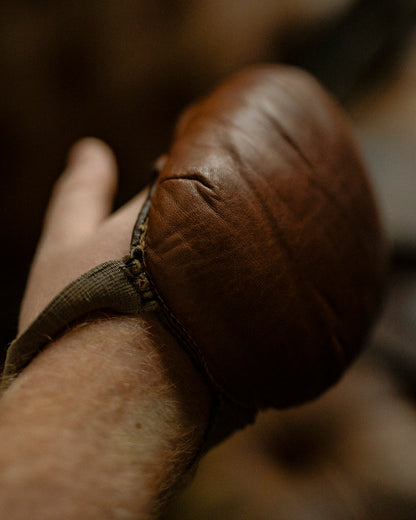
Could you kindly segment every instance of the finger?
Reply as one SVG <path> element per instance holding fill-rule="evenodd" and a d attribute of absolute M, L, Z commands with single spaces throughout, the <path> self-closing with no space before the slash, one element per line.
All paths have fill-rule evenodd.
<path fill-rule="evenodd" d="M 110 148 L 98 139 L 86 138 L 76 143 L 70 151 L 68 159 L 68 166 L 55 185 L 46 215 L 41 243 L 45 246 L 49 245 L 60 246 L 65 243 L 79 241 L 91 235 L 110 212 L 117 183 L 117 170 L 115 158 Z"/>

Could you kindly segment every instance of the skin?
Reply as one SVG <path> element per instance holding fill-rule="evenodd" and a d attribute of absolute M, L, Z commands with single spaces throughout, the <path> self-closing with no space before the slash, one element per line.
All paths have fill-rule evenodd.
<path fill-rule="evenodd" d="M 5 392 L 0 401 L 0 511 L 10 520 L 87 519 L 146 519 L 156 517 L 163 504 L 192 473 L 208 423 L 211 401 L 209 390 L 185 353 L 153 315 L 132 317 L 96 315 L 54 341 L 29 364 Z M 23 331 L 48 302 L 70 281 L 101 262 L 122 256 L 127 252 L 132 227 L 145 197 L 142 193 L 110 216 L 117 179 L 115 159 L 110 149 L 102 142 L 90 138 L 78 142 L 70 152 L 68 166 L 55 186 L 45 220 L 44 228 L 30 274 L 19 317 L 19 331 Z"/>

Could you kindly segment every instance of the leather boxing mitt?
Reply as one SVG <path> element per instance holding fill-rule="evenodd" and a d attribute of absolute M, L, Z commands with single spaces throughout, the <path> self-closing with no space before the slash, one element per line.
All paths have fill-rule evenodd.
<path fill-rule="evenodd" d="M 106 307 L 122 313 L 156 311 L 210 382 L 217 396 L 217 422 L 210 443 L 250 421 L 258 408 L 286 407 L 314 398 L 335 382 L 358 352 L 379 307 L 385 264 L 384 243 L 374 199 L 347 121 L 340 108 L 308 74 L 295 69 L 278 66 L 258 66 L 235 75 L 205 99 L 188 109 L 179 121 L 169 154 L 165 156 L 156 180 L 134 228 L 130 252 L 124 259 L 104 263 L 75 281 L 53 300 L 32 325 L 10 346 L 5 367 L 5 380 L 21 371 L 40 350 L 69 323 L 91 311 Z"/>

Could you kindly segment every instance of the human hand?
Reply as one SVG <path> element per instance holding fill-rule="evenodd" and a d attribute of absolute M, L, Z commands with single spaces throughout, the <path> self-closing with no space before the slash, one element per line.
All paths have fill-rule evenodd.
<path fill-rule="evenodd" d="M 111 259 L 121 258 L 128 253 L 131 233 L 137 216 L 146 196 L 145 192 L 141 192 L 116 212 L 111 214 L 112 203 L 117 184 L 117 168 L 114 155 L 107 145 L 95 138 L 85 138 L 75 144 L 69 154 L 67 167 L 56 183 L 45 218 L 44 227 L 30 273 L 20 312 L 19 323 L 19 333 L 24 330 L 54 296 L 70 282 L 97 265 Z"/>

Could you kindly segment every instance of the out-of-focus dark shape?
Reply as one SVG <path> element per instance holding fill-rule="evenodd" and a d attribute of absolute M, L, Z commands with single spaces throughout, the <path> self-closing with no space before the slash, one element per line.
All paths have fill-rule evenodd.
<path fill-rule="evenodd" d="M 415 262 L 410 267 L 407 263 L 396 267 L 391 279 L 389 295 L 383 317 L 376 329 L 374 336 L 375 340 L 371 352 L 380 363 L 392 373 L 405 392 L 414 399 L 416 398 L 416 279 Z"/>
<path fill-rule="evenodd" d="M 397 65 L 400 54 L 408 40 L 410 33 L 415 25 L 416 9 L 416 0 L 359 0 L 343 13 L 334 19 L 314 25 L 302 38 L 297 34 L 298 38 L 291 49 L 283 58 L 288 62 L 302 67 L 313 73 L 330 90 L 341 100 L 346 101 L 355 93 L 357 89 L 370 80 L 374 81 L 380 78 Z"/>
<path fill-rule="evenodd" d="M 363 91 L 349 108 L 354 119 L 360 143 L 379 195 L 380 204 L 386 221 L 388 232 L 393 248 L 393 263 L 398 266 L 405 262 L 409 268 L 411 263 L 416 269 L 416 213 L 415 209 L 416 197 L 416 101 L 415 93 L 416 85 L 416 30 L 414 32 L 408 46 L 401 56 L 400 66 L 387 80 Z"/>
<path fill-rule="evenodd" d="M 281 412 L 268 412 L 260 415 L 255 426 L 237 434 L 206 456 L 192 485 L 170 508 L 163 520 L 236 520 L 392 520 L 413 520 L 416 508 L 416 453 L 414 446 L 416 431 L 416 411 L 404 398 L 387 374 L 368 359 L 361 359 L 340 384 L 318 401 L 297 409 Z"/>

